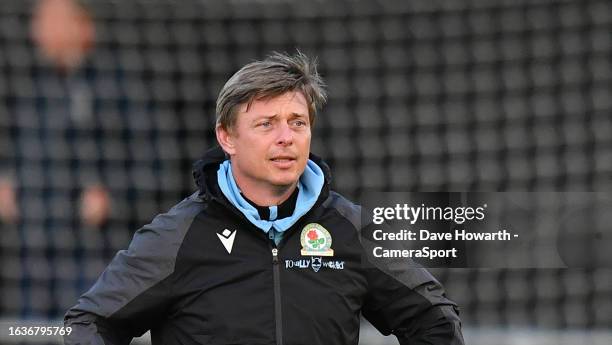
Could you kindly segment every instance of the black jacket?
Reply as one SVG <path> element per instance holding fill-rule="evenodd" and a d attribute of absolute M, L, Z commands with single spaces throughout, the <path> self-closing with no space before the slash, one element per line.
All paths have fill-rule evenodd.
<path fill-rule="evenodd" d="M 153 344 L 166 345 L 178 344 L 313 345 L 349 345 L 358 343 L 360 311 L 383 335 L 395 334 L 402 345 L 433 344 L 455 345 L 463 342 L 455 304 L 446 298 L 439 283 L 424 269 L 394 267 L 371 262 L 365 254 L 370 246 L 360 235 L 360 208 L 329 189 L 329 169 L 319 158 L 311 157 L 325 172 L 326 182 L 314 207 L 287 231 L 278 247 L 260 230 L 253 225 L 224 197 L 217 184 L 216 171 L 225 157 L 220 150 L 210 150 L 204 159 L 195 164 L 194 176 L 200 190 L 137 231 L 128 249 L 119 252 L 95 284 L 66 315 L 65 324 L 73 329 L 70 335 L 65 337 L 66 344 L 129 344 L 132 338 L 150 330 Z M 302 255 L 303 228 L 312 222 L 327 230 L 332 240 L 333 256 L 316 256 Z M 234 235 L 230 253 L 222 243 L 221 236 L 226 229 Z"/>

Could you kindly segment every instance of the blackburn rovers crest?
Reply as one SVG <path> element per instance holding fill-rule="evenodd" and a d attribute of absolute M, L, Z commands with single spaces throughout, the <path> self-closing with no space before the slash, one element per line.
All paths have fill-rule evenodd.
<path fill-rule="evenodd" d="M 333 256 L 334 252 L 331 247 L 332 243 L 332 239 L 328 230 L 318 223 L 310 223 L 304 227 L 301 233 L 300 240 L 302 248 L 301 251 L 301 255 L 306 256 Z"/>

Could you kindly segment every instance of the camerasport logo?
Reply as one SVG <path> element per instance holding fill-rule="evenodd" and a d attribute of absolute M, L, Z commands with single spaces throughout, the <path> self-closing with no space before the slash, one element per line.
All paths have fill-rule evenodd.
<path fill-rule="evenodd" d="M 302 248 L 301 251 L 301 255 L 306 256 L 333 256 L 334 252 L 331 247 L 332 243 L 332 239 L 328 230 L 318 223 L 310 223 L 304 227 L 301 233 L 300 240 Z"/>

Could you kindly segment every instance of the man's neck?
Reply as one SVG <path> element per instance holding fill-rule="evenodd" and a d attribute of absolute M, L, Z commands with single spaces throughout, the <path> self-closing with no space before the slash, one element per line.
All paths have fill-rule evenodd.
<path fill-rule="evenodd" d="M 294 184 L 287 186 L 276 186 L 272 188 L 268 186 L 248 186 L 241 184 L 239 180 L 235 180 L 243 195 L 254 203 L 259 206 L 274 206 L 279 205 L 286 201 L 293 193 L 297 187 L 297 180 Z"/>
<path fill-rule="evenodd" d="M 285 201 L 280 204 L 275 206 L 276 208 L 272 214 L 270 206 L 260 206 L 255 203 L 242 194 L 243 198 L 256 209 L 259 215 L 261 220 L 274 220 L 289 217 L 294 213 L 298 195 L 299 193 L 299 188 L 296 188 L 289 198 Z"/>

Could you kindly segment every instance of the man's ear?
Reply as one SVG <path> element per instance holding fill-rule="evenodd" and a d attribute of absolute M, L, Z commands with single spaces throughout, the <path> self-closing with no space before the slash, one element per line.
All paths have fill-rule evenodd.
<path fill-rule="evenodd" d="M 216 134 L 217 140 L 222 149 L 230 156 L 235 154 L 235 147 L 232 134 L 230 133 L 231 131 L 220 125 L 216 125 Z"/>

